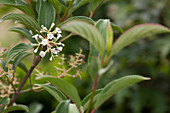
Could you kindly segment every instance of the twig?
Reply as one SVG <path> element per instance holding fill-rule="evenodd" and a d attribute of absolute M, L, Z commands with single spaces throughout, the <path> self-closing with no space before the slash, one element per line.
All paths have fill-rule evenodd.
<path fill-rule="evenodd" d="M 91 19 L 95 12 L 101 5 L 104 1 L 104 0 L 101 1 L 101 2 L 90 15 L 89 18 Z"/>
<path fill-rule="evenodd" d="M 18 89 L 14 95 L 13 96 L 11 100 L 9 105 L 8 106 L 8 107 L 13 105 L 13 104 L 16 100 L 20 92 L 27 80 L 30 76 L 32 72 L 39 62 L 41 58 L 39 55 L 38 57 L 36 57 L 31 66 L 25 77 L 22 82 L 18 88 Z"/>
<path fill-rule="evenodd" d="M 64 14 L 61 20 L 61 23 L 63 21 L 68 13 L 68 12 L 72 5 L 74 1 L 75 0 L 72 0 L 69 4 L 69 5 Z"/>
<path fill-rule="evenodd" d="M 93 85 L 93 89 L 92 93 L 89 104 L 88 105 L 88 109 L 87 107 L 86 113 L 89 113 L 90 111 L 91 106 L 95 93 L 97 86 L 99 73 L 98 75 L 97 73 L 96 78 L 96 79 Z"/>
<path fill-rule="evenodd" d="M 62 42 L 71 37 L 72 35 L 72 33 L 70 33 L 70 34 L 61 40 L 59 41 Z"/>

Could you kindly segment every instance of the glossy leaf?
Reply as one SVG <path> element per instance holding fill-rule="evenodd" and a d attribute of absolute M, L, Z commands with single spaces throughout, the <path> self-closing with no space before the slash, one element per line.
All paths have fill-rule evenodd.
<path fill-rule="evenodd" d="M 72 5 L 69 11 L 69 15 L 70 14 L 83 5 L 89 2 L 91 0 L 75 0 Z"/>
<path fill-rule="evenodd" d="M 81 103 L 81 101 L 77 90 L 73 85 L 68 82 L 64 80 L 59 78 L 47 77 L 43 76 L 45 77 L 41 76 L 43 77 L 39 77 L 39 79 L 41 79 L 45 80 L 49 82 L 55 86 L 60 90 L 66 95 L 74 102 L 80 107 Z"/>
<path fill-rule="evenodd" d="M 1 105 L 0 109 L 0 113 L 2 113 L 5 107 L 9 102 L 9 98 L 7 97 L 5 97 L 1 99 L 0 102 L 0 107 Z"/>
<path fill-rule="evenodd" d="M 19 54 L 14 60 L 12 69 L 15 70 L 16 70 L 17 66 L 18 66 L 20 61 L 25 57 L 32 54 L 33 53 L 27 52 L 22 52 L 24 53 Z"/>
<path fill-rule="evenodd" d="M 87 109 L 91 96 L 92 93 L 88 94 L 82 101 L 82 105 L 85 111 Z M 95 102 L 97 97 L 102 90 L 103 89 L 99 89 L 95 91 L 95 95 L 93 101 L 94 102 Z"/>
<path fill-rule="evenodd" d="M 29 108 L 27 106 L 23 105 L 14 105 L 16 106 L 11 106 L 4 110 L 4 113 L 7 113 L 13 111 L 22 111 L 20 110 L 28 112 L 29 110 Z"/>
<path fill-rule="evenodd" d="M 21 34 L 27 38 L 30 42 L 35 43 L 36 42 L 35 39 L 32 38 L 32 35 L 27 29 L 18 27 L 12 27 L 14 28 L 10 28 L 9 31 L 17 32 Z"/>
<path fill-rule="evenodd" d="M 18 9 L 31 16 L 33 16 L 34 15 L 32 10 L 31 9 L 28 5 L 28 4 L 25 3 L 20 0 L 0 0 L 0 4 L 1 4 L 14 7 Z"/>
<path fill-rule="evenodd" d="M 43 25 L 47 27 L 49 29 L 52 23 L 54 23 L 55 19 L 55 17 L 56 13 L 54 8 L 51 3 L 47 2 L 49 1 L 40 0 L 39 10 L 38 17 L 38 21 L 39 25 Z"/>
<path fill-rule="evenodd" d="M 98 96 L 98 98 L 97 98 L 95 103 L 94 106 L 95 109 L 102 105 L 103 103 L 116 93 L 122 89 L 128 87 L 133 84 L 144 80 L 150 80 L 150 78 L 143 77 L 138 75 L 128 75 L 130 76 L 126 76 L 119 79 L 114 80 L 105 86 Z"/>
<path fill-rule="evenodd" d="M 63 93 L 53 86 L 49 85 L 37 84 L 35 85 L 40 86 L 42 87 L 52 95 L 59 103 L 63 101 L 63 100 L 67 100 L 67 98 Z"/>
<path fill-rule="evenodd" d="M 0 62 L 4 71 L 7 72 L 8 72 L 8 67 L 6 67 L 6 63 L 2 60 L 0 60 Z"/>
<path fill-rule="evenodd" d="M 125 47 L 136 41 L 141 38 L 145 38 L 144 37 L 156 34 L 163 33 L 167 33 L 169 32 L 170 34 L 170 30 L 167 28 L 161 25 L 157 24 L 140 24 L 142 25 L 138 25 L 133 27 L 122 34 L 116 41 L 113 45 L 111 49 L 110 56 L 112 56 L 120 50 Z"/>
<path fill-rule="evenodd" d="M 28 27 L 30 27 L 36 30 L 40 31 L 40 26 L 39 25 L 31 16 L 23 14 L 11 13 L 9 14 L 8 14 L 2 17 L 1 21 L 8 20 L 15 20 L 19 22 L 20 23 L 22 23 Z"/>
<path fill-rule="evenodd" d="M 61 29 L 67 31 L 72 32 L 72 33 L 80 36 L 84 38 L 90 42 L 96 49 L 101 55 L 103 55 L 105 51 L 105 45 L 104 40 L 100 32 L 92 25 L 84 21 L 82 21 L 72 20 L 68 22 L 63 25 L 62 25 Z"/>
<path fill-rule="evenodd" d="M 57 13 L 61 13 L 62 9 L 62 7 L 59 1 L 60 0 L 48 0 L 53 6 L 57 12 Z"/>
<path fill-rule="evenodd" d="M 8 54 L 7 57 L 6 65 L 10 62 L 13 57 L 22 52 L 32 48 L 33 47 L 29 44 L 22 43 L 18 44 L 11 49 Z"/>
<path fill-rule="evenodd" d="M 65 100 L 60 103 L 59 104 L 56 109 L 56 113 L 68 113 L 69 106 L 70 100 Z"/>

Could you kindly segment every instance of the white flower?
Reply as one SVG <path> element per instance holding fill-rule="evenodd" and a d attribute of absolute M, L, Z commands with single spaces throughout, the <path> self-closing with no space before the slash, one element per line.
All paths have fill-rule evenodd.
<path fill-rule="evenodd" d="M 41 40 L 43 38 L 40 34 L 39 37 Z"/>
<path fill-rule="evenodd" d="M 62 32 L 57 26 L 54 32 L 55 34 L 58 33 L 62 33 Z"/>
<path fill-rule="evenodd" d="M 51 56 L 49 60 L 52 61 L 52 57 Z"/>
<path fill-rule="evenodd" d="M 50 32 L 47 34 L 47 38 L 50 39 L 54 38 L 54 36 L 52 32 Z"/>
<path fill-rule="evenodd" d="M 45 57 L 46 53 L 47 52 L 42 51 L 38 54 L 42 57 Z"/>
<path fill-rule="evenodd" d="M 66 46 L 62 43 L 61 42 L 57 43 L 57 45 L 59 45 Z"/>
<path fill-rule="evenodd" d="M 37 40 L 39 35 L 37 34 L 31 37 L 34 38 Z"/>
<path fill-rule="evenodd" d="M 51 48 L 51 52 L 54 54 L 58 54 L 59 50 L 58 52 L 54 47 L 52 50 Z"/>
<path fill-rule="evenodd" d="M 57 40 L 58 39 L 63 36 L 60 34 L 58 34 L 57 36 Z"/>
<path fill-rule="evenodd" d="M 62 51 L 63 47 L 58 47 L 57 49 L 60 51 Z"/>
<path fill-rule="evenodd" d="M 48 39 L 42 39 L 42 40 L 41 44 L 45 46 L 46 45 L 48 44 Z"/>
<path fill-rule="evenodd" d="M 42 25 L 41 24 L 42 30 L 39 32 L 43 33 L 41 32 L 47 31 L 47 28 Z"/>
<path fill-rule="evenodd" d="M 38 49 L 37 47 L 34 51 L 34 53 L 37 53 Z"/>
<path fill-rule="evenodd" d="M 36 46 L 38 44 L 31 43 L 32 46 Z"/>
<path fill-rule="evenodd" d="M 52 23 L 51 26 L 52 29 L 55 25 L 55 23 Z"/>

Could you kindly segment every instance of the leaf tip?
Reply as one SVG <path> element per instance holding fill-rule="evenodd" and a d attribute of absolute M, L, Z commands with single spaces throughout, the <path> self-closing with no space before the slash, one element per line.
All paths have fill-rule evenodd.
<path fill-rule="evenodd" d="M 151 80 L 151 78 L 150 77 L 146 77 L 145 80 Z"/>

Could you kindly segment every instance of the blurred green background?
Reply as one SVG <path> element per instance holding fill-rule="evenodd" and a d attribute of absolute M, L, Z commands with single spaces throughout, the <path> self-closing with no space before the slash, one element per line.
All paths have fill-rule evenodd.
<path fill-rule="evenodd" d="M 110 71 L 99 81 L 99 88 L 104 86 L 105 84 L 114 79 L 126 75 L 133 74 L 137 74 L 153 78 L 150 80 L 152 81 L 143 82 L 132 86 L 119 92 L 104 104 L 102 106 L 96 113 L 170 113 L 170 49 L 170 34 L 163 34 L 144 38 L 120 51 L 117 55 L 112 58 L 114 60 L 114 64 Z M 159 23 L 170 28 L 170 0 L 106 0 L 102 6 L 98 9 L 94 15 L 93 19 L 96 21 L 101 18 L 105 19 L 109 19 L 116 24 L 125 30 L 135 25 L 145 23 Z M 52 96 L 45 91 L 37 93 L 30 91 L 19 96 L 16 103 L 20 103 L 28 105 L 32 108 L 37 107 L 37 113 L 49 113 L 54 110 L 56 105 L 58 104 Z M 0 23 L 0 42 L 1 46 L 6 47 L 10 47 L 18 43 L 18 41 L 26 41 L 23 37 L 16 33 L 8 32 L 8 29 L 13 26 L 16 26 L 13 21 L 6 21 Z M 91 91 L 92 87 L 92 82 L 90 78 L 87 73 L 86 64 L 81 67 L 82 69 L 82 80 L 79 79 L 65 78 L 75 84 L 78 89 L 80 95 L 82 99 Z M 64 42 L 66 46 L 64 49 L 64 53 L 68 55 L 70 54 L 74 54 L 79 51 L 79 48 L 82 48 L 87 60 L 88 53 L 89 51 L 88 46 L 88 42 L 78 37 L 72 37 Z M 89 8 L 89 3 L 78 9 L 73 15 L 89 16 L 89 12 L 85 9 Z M 49 72 L 54 72 L 53 66 L 58 62 L 49 63 L 44 65 L 45 60 L 39 67 L 43 67 L 41 69 Z M 19 11 L 8 7 L 0 6 L 0 17 L 9 12 L 14 12 Z M 18 69 L 19 76 L 24 77 L 24 72 Z M 31 59 L 27 59 L 25 62 L 30 67 Z M 120 34 L 115 31 L 114 34 L 116 39 Z"/>

